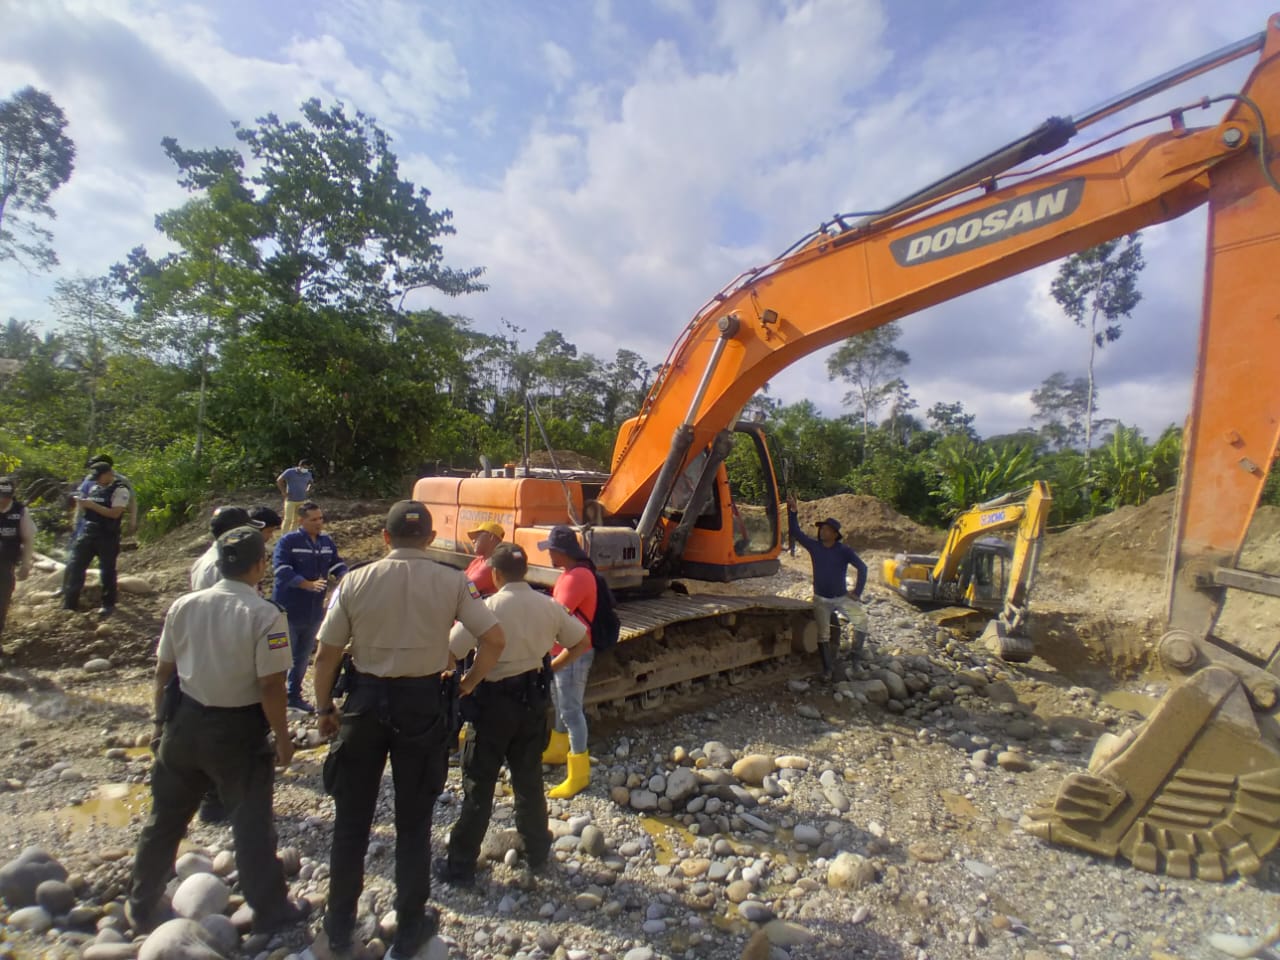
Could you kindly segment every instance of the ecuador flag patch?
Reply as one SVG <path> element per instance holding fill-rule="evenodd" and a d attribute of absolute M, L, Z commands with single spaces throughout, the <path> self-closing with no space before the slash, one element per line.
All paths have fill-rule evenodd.
<path fill-rule="evenodd" d="M 481 599 L 481 594 L 473 581 L 467 580 L 467 586 L 468 592 L 472 599 Z"/>
<path fill-rule="evenodd" d="M 288 632 L 274 632 L 268 634 L 267 640 L 269 649 L 274 650 L 288 648 L 289 644 Z"/>

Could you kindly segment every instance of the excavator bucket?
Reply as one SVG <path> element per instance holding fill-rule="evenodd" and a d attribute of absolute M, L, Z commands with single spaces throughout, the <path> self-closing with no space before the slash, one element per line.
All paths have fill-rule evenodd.
<path fill-rule="evenodd" d="M 1030 812 L 1029 831 L 1042 839 L 1106 856 L 1122 856 L 1144 871 L 1216 881 L 1254 873 L 1280 839 L 1280 749 L 1260 732 L 1248 695 L 1233 671 L 1214 665 L 1201 670 L 1163 698 L 1146 722 L 1122 736 L 1104 736 L 1097 745 L 1086 772 L 1069 775 L 1051 802 Z"/>
<path fill-rule="evenodd" d="M 1030 661 L 1034 652 L 1033 641 L 1021 632 L 1011 630 L 1003 620 L 994 619 L 988 622 L 981 637 L 981 641 L 987 650 L 1004 661 L 1012 663 L 1024 663 Z"/>

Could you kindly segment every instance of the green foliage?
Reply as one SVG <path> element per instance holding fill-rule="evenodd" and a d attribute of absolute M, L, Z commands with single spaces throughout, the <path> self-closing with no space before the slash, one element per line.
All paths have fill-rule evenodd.
<path fill-rule="evenodd" d="M 1139 430 L 1119 423 L 1105 444 L 1098 449 L 1093 460 L 1093 474 L 1091 478 L 1097 503 L 1110 510 L 1129 505 L 1140 505 L 1162 490 L 1162 477 L 1167 476 L 1168 464 L 1171 454 L 1176 464 L 1177 446 L 1170 441 L 1170 434 L 1167 430 L 1161 439 L 1164 444 L 1148 445 Z"/>
<path fill-rule="evenodd" d="M 232 490 L 246 484 L 263 482 L 260 471 L 247 462 L 237 445 L 218 440 L 212 442 L 207 449 L 205 458 L 199 462 L 194 458 L 192 438 L 188 435 L 139 457 L 117 458 L 117 463 L 133 484 L 139 503 L 139 539 L 150 539 L 161 535 L 193 518 L 212 490 Z"/>
<path fill-rule="evenodd" d="M 1085 425 L 1089 410 L 1089 380 L 1081 376 L 1070 380 L 1064 372 L 1057 371 L 1046 378 L 1038 388 L 1031 393 L 1031 400 L 1037 411 L 1032 416 L 1032 421 L 1041 423 L 1040 431 L 1045 440 L 1057 451 L 1082 444 L 1086 435 Z"/>
<path fill-rule="evenodd" d="M 850 384 L 852 389 L 845 394 L 843 402 L 856 410 L 862 422 L 864 445 L 869 437 L 871 422 L 877 410 L 895 397 L 905 394 L 905 385 L 899 375 L 910 362 L 910 355 L 896 346 L 902 330 L 895 324 L 890 323 L 848 338 L 828 357 L 827 364 L 829 379 L 839 378 Z"/>
<path fill-rule="evenodd" d="M 935 451 L 935 463 L 941 479 L 933 494 L 940 502 L 945 513 L 950 517 L 972 506 L 1025 486 L 1036 477 L 1035 446 L 1032 442 L 978 443 L 960 434 L 944 438 Z"/>
<path fill-rule="evenodd" d="M 70 178 L 74 168 L 75 146 L 65 133 L 67 121 L 62 110 L 49 94 L 27 86 L 0 103 L 0 262 L 11 259 L 38 269 L 48 269 L 57 264 L 57 257 L 50 244 L 52 233 L 29 217 L 52 219 L 57 215 L 48 201 L 53 192 Z"/>

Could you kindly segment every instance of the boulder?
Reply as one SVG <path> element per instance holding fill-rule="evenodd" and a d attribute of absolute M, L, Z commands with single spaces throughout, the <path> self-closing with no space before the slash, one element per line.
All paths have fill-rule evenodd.
<path fill-rule="evenodd" d="M 226 960 L 226 955 L 219 948 L 214 935 L 196 921 L 184 918 L 176 918 L 161 925 L 147 937 L 138 954 L 138 960 Z"/>
<path fill-rule="evenodd" d="M 829 887 L 837 889 L 858 890 L 875 881 L 876 872 L 874 865 L 863 856 L 849 852 L 840 852 L 828 867 L 827 883 Z"/>
<path fill-rule="evenodd" d="M 230 897 L 230 890 L 224 881 L 211 873 L 196 873 L 184 879 L 173 894 L 172 903 L 174 912 L 180 917 L 198 921 L 208 916 L 222 913 L 227 907 Z"/>
<path fill-rule="evenodd" d="M 36 891 L 40 884 L 47 880 L 65 881 L 68 875 L 66 869 L 40 847 L 30 847 L 23 850 L 18 857 L 0 867 L 0 895 L 11 909 L 30 906 L 36 903 Z"/>
<path fill-rule="evenodd" d="M 764 754 L 749 754 L 736 761 L 732 767 L 732 774 L 744 783 L 760 787 L 765 776 L 774 772 L 775 764 L 772 757 Z"/>

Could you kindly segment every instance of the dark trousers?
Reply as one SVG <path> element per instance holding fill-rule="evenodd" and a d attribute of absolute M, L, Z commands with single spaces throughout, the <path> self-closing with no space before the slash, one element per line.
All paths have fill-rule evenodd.
<path fill-rule="evenodd" d="M 473 720 L 474 736 L 467 739 L 462 756 L 464 798 L 448 844 L 449 866 L 466 873 L 474 869 L 491 816 L 495 785 L 503 762 L 508 765 L 514 797 L 516 827 L 524 841 L 528 862 L 537 867 L 546 861 L 550 848 L 546 800 L 542 782 L 541 755 L 547 743 L 547 697 L 534 689 L 532 679 L 513 678 L 495 683 L 481 683 L 475 692 L 477 714 Z"/>
<path fill-rule="evenodd" d="M 290 699 L 303 698 L 303 682 L 316 641 L 317 634 L 321 621 L 313 618 L 299 619 L 289 617 L 288 622 L 291 646 L 292 664 L 287 676 L 287 692 Z"/>
<path fill-rule="evenodd" d="M 142 831 L 135 858 L 130 901 L 146 913 L 157 905 L 173 868 L 178 846 L 210 783 L 214 784 L 232 825 L 237 868 L 244 896 L 258 917 L 269 917 L 286 909 L 287 888 L 281 863 L 276 854 L 277 838 L 273 823 L 273 751 L 267 736 L 269 727 L 259 706 L 222 711 L 203 707 L 185 695 L 174 717 L 166 723 L 152 770 L 152 812 Z"/>
<path fill-rule="evenodd" d="M 102 589 L 101 603 L 103 607 L 114 607 L 117 599 L 117 560 L 120 548 L 120 536 L 118 532 L 105 531 L 95 525 L 87 525 L 72 545 L 69 559 L 65 571 L 63 589 L 63 606 L 67 609 L 77 609 L 88 566 L 94 558 L 98 557 Z"/>
<path fill-rule="evenodd" d="M 396 841 L 395 856 L 396 895 L 394 903 L 400 922 L 423 916 L 430 891 L 430 844 L 433 808 L 446 780 L 449 745 L 448 720 L 442 711 L 439 677 L 386 679 L 355 673 L 353 689 L 345 701 L 339 734 L 324 763 L 324 787 L 335 800 L 335 822 L 331 848 L 329 897 L 324 925 L 332 943 L 348 943 L 356 922 L 358 901 L 363 888 L 364 860 L 386 760 L 390 757 L 394 787 Z"/>
<path fill-rule="evenodd" d="M 14 564 L 5 560 L 0 560 L 0 636 L 3 633 L 11 600 L 16 584 L 16 568 Z"/>

